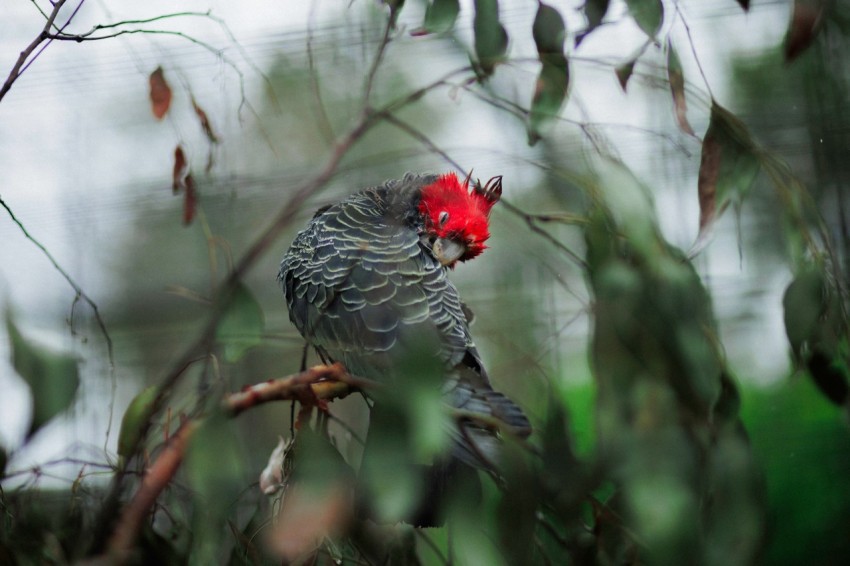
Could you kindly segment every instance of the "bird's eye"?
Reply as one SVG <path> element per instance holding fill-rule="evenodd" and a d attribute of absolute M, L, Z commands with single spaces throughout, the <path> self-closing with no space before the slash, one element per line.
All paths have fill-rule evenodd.
<path fill-rule="evenodd" d="M 438 219 L 440 227 L 445 226 L 449 218 L 449 213 L 446 211 L 442 211 L 439 215 Z"/>

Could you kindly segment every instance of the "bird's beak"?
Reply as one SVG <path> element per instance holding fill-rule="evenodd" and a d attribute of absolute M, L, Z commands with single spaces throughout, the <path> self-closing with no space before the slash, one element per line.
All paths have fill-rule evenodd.
<path fill-rule="evenodd" d="M 446 238 L 439 238 L 434 241 L 432 248 L 432 252 L 434 256 L 444 266 L 451 266 L 466 253 L 466 246 L 462 243 L 454 239 Z"/>

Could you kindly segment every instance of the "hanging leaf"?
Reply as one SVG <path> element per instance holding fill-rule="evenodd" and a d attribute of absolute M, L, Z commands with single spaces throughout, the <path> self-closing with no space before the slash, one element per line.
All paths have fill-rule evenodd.
<path fill-rule="evenodd" d="M 759 161 L 756 154 L 756 148 L 745 125 L 731 113 L 720 106 L 716 102 L 712 102 L 710 124 L 703 140 L 703 144 L 698 183 L 698 190 L 700 206 L 700 218 L 699 229 L 701 238 L 713 222 L 733 200 L 741 200 L 751 187 L 759 170 Z"/>
<path fill-rule="evenodd" d="M 804 346 L 814 335 L 820 324 L 820 320 L 825 308 L 825 289 L 826 281 L 825 276 L 820 268 L 810 267 L 800 272 L 788 286 L 783 297 L 784 321 L 787 336 L 795 358 L 799 360 L 804 352 Z"/>
<path fill-rule="evenodd" d="M 655 39 L 662 25 L 664 14 L 662 0 L 625 0 L 630 13 L 637 24 L 651 39 Z"/>
<path fill-rule="evenodd" d="M 146 425 L 145 419 L 149 416 L 149 412 L 158 394 L 158 390 L 155 386 L 151 386 L 144 389 L 134 397 L 123 415 L 118 440 L 117 452 L 120 457 L 126 459 L 131 457 L 136 446 L 140 438 L 141 431 Z"/>
<path fill-rule="evenodd" d="M 27 434 L 28 438 L 53 418 L 70 407 L 79 385 L 79 377 L 77 360 L 69 355 L 54 353 L 30 342 L 21 335 L 10 315 L 7 314 L 6 323 L 11 349 L 13 366 L 18 374 L 25 380 L 30 389 L 32 400 L 32 420 Z"/>
<path fill-rule="evenodd" d="M 459 4 L 459 0 L 433 0 L 427 7 L 425 16 L 423 26 L 410 33 L 416 36 L 426 35 L 432 33 L 442 33 L 451 30 L 454 26 L 460 10 Z"/>
<path fill-rule="evenodd" d="M 850 397 L 850 387 L 848 381 L 846 364 L 841 363 L 841 360 L 834 357 L 819 349 L 815 349 L 808 357 L 806 361 L 806 367 L 815 384 L 821 392 L 825 396 L 833 403 L 839 406 L 845 405 Z"/>
<path fill-rule="evenodd" d="M 8 454 L 5 448 L 0 444 L 0 479 L 4 476 L 5 471 L 8 461 Z"/>
<path fill-rule="evenodd" d="M 188 165 L 185 154 L 181 145 L 178 145 L 175 150 L 173 171 L 172 178 L 172 184 L 173 194 L 178 194 L 185 185 L 185 180 L 188 169 Z"/>
<path fill-rule="evenodd" d="M 567 94 L 569 83 L 569 65 L 563 49 L 566 35 L 566 26 L 559 12 L 555 9 L 541 2 L 533 24 L 533 35 L 542 67 L 536 83 L 528 121 L 528 129 L 529 143 L 532 145 L 540 139 L 540 129 L 542 125 L 556 118 L 559 113 Z"/>
<path fill-rule="evenodd" d="M 247 350 L 261 342 L 264 326 L 264 316 L 259 303 L 247 287 L 240 283 L 235 289 L 225 313 L 217 327 L 216 338 L 225 344 L 224 358 L 228 361 L 233 362 L 241 358 Z"/>
<path fill-rule="evenodd" d="M 183 224 L 187 226 L 191 223 L 195 216 L 197 205 L 197 191 L 193 176 L 191 173 L 185 176 L 184 185 L 185 189 L 183 213 Z"/>
<path fill-rule="evenodd" d="M 507 50 L 508 40 L 508 34 L 499 21 L 499 11 L 498 0 L 475 0 L 475 14 L 473 24 L 475 39 L 475 50 L 479 71 L 483 77 L 491 75 L 496 64 L 502 61 Z"/>
<path fill-rule="evenodd" d="M 150 90 L 150 97 L 153 113 L 156 118 L 161 120 L 169 110 L 172 97 L 172 91 L 165 79 L 162 67 L 158 67 L 151 74 L 149 78 Z"/>
<path fill-rule="evenodd" d="M 202 128 L 209 142 L 216 145 L 219 141 L 213 130 L 211 124 L 206 113 L 197 103 L 193 95 L 191 99 L 192 106 L 200 122 Z"/>
<path fill-rule="evenodd" d="M 685 96 L 685 84 L 682 66 L 677 54 L 668 36 L 667 47 L 667 63 L 668 79 L 670 86 L 673 99 L 677 122 L 681 130 L 686 133 L 691 135 L 695 134 L 687 119 L 687 108 Z"/>
<path fill-rule="evenodd" d="M 607 12 L 611 0 L 587 0 L 582 8 L 585 17 L 587 21 L 587 25 L 586 29 L 577 35 L 575 41 L 575 45 L 577 48 L 584 39 L 588 35 L 601 25 L 602 20 Z"/>
<path fill-rule="evenodd" d="M 216 413 L 206 419 L 190 439 L 185 461 L 185 471 L 191 487 L 196 497 L 195 502 L 204 513 L 199 514 L 199 519 L 209 521 L 213 525 L 223 521 L 244 487 L 244 478 L 246 456 L 243 452 L 243 446 L 237 437 L 232 423 L 222 413 Z"/>
<path fill-rule="evenodd" d="M 824 0 L 796 0 L 794 6 L 789 27 L 786 34 L 784 48 L 786 63 L 794 60 L 812 44 L 821 28 L 825 6 Z"/>
<path fill-rule="evenodd" d="M 634 71 L 634 67 L 636 63 L 636 59 L 633 59 L 615 68 L 615 72 L 619 83 L 625 93 L 627 90 L 627 84 Z"/>
<path fill-rule="evenodd" d="M 750 0 L 736 0 L 745 12 L 749 10 Z"/>
<path fill-rule="evenodd" d="M 548 5 L 541 2 L 538 7 L 532 30 L 535 44 L 539 55 L 541 56 L 549 54 L 563 54 L 564 50 L 564 43 L 566 36 L 566 27 L 563 19 L 558 10 Z"/>
<path fill-rule="evenodd" d="M 383 3 L 387 5 L 390 9 L 390 23 L 394 27 L 399 13 L 404 6 L 405 0 L 383 0 Z"/>

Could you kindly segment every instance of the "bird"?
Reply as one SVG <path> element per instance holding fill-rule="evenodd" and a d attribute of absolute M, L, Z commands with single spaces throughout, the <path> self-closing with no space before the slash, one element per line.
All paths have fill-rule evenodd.
<path fill-rule="evenodd" d="M 477 258 L 487 247 L 490 211 L 502 195 L 502 177 L 493 177 L 483 185 L 452 173 L 407 175 L 360 191 L 318 210 L 305 228 L 299 232 L 283 258 L 278 275 L 292 323 L 325 363 L 341 362 L 350 374 L 383 383 L 391 383 L 405 356 L 424 346 L 437 364 L 443 402 L 462 417 L 453 419 L 449 456 L 429 472 L 430 491 L 442 491 L 452 471 L 463 466 L 497 474 L 504 431 L 524 439 L 531 433 L 531 426 L 523 411 L 510 399 L 493 388 L 470 332 L 470 313 L 448 275 L 460 263 Z M 409 522 L 422 524 L 435 523 L 434 511 L 428 506 Z M 367 446 L 380 402 L 373 407 Z"/>

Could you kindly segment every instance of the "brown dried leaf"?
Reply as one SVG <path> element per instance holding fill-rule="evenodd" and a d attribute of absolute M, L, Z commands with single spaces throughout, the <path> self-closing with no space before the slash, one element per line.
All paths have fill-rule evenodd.
<path fill-rule="evenodd" d="M 214 144 L 220 142 L 213 130 L 210 122 L 206 113 L 197 103 L 194 97 L 192 97 L 191 102 L 194 110 L 200 122 L 202 128 L 210 143 Z"/>
<path fill-rule="evenodd" d="M 279 517 L 274 529 L 269 533 L 269 546 L 273 552 L 287 562 L 291 562 L 300 557 L 304 557 L 315 551 L 323 538 L 338 536 L 351 519 L 353 512 L 352 497 L 342 484 L 332 484 L 325 489 L 317 491 L 300 485 L 291 486 L 285 493 Z"/>
<path fill-rule="evenodd" d="M 698 192 L 700 208 L 700 216 L 699 225 L 701 233 L 712 223 L 717 213 L 716 205 L 717 180 L 719 173 L 722 152 L 722 148 L 710 128 L 703 140 L 701 159 L 698 178 Z"/>
<path fill-rule="evenodd" d="M 195 183 L 192 175 L 190 172 L 185 178 L 185 191 L 183 215 L 183 221 L 184 225 L 190 225 L 195 215 L 197 204 L 197 193 Z"/>
<path fill-rule="evenodd" d="M 695 135 L 695 134 L 687 119 L 687 107 L 685 95 L 685 83 L 682 66 L 677 54 L 669 38 L 667 44 L 667 60 L 668 80 L 670 85 L 677 121 L 679 126 L 682 131 L 690 135 Z"/>
<path fill-rule="evenodd" d="M 794 7 L 790 23 L 786 34 L 784 50 L 786 63 L 795 59 L 812 44 L 820 30 L 825 6 L 823 0 L 808 1 L 804 0 L 795 0 Z"/>
<path fill-rule="evenodd" d="M 188 168 L 188 164 L 183 150 L 181 145 L 178 145 L 175 150 L 174 162 L 172 178 L 172 184 L 173 194 L 177 194 L 185 185 L 185 179 Z"/>
<path fill-rule="evenodd" d="M 713 101 L 709 127 L 704 137 L 698 181 L 698 191 L 700 207 L 699 239 L 703 238 L 716 217 L 733 201 L 739 201 L 744 198 L 752 185 L 760 168 L 760 162 L 757 155 L 757 149 L 745 125 L 733 114 Z"/>
<path fill-rule="evenodd" d="M 165 79 L 162 67 L 158 67 L 151 74 L 149 78 L 150 90 L 150 97 L 153 113 L 156 118 L 161 120 L 169 110 L 172 97 L 172 91 Z"/>
<path fill-rule="evenodd" d="M 615 72 L 620 85 L 624 92 L 626 92 L 628 82 L 633 72 L 636 61 L 636 58 L 630 61 L 615 68 Z"/>

